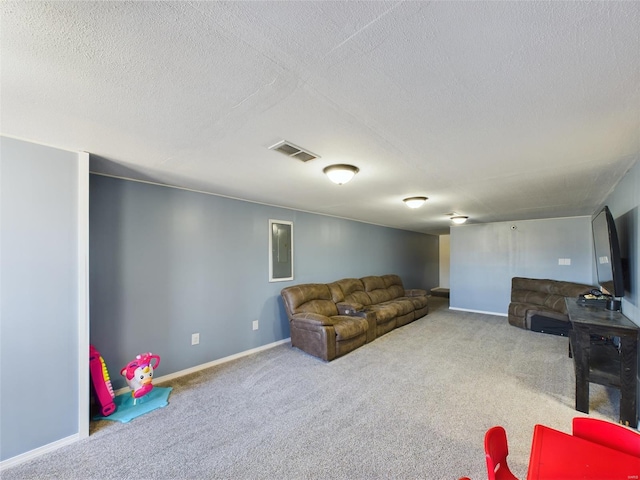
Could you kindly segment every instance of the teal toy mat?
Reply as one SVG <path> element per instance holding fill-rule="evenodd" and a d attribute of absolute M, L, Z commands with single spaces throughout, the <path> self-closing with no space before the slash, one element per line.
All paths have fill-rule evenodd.
<path fill-rule="evenodd" d="M 158 408 L 165 407 L 168 403 L 168 397 L 172 390 L 172 387 L 154 387 L 149 393 L 135 400 L 130 392 L 116 396 L 114 400 L 116 407 L 116 411 L 112 414 L 108 416 L 97 415 L 92 418 L 95 420 L 107 420 L 118 421 L 126 423 L 135 418 Z"/>

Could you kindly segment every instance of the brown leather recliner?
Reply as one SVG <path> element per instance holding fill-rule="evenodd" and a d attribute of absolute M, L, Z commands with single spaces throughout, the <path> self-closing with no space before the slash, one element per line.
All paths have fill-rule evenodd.
<path fill-rule="evenodd" d="M 302 284 L 285 288 L 281 292 L 285 308 L 290 324 L 291 342 L 293 346 L 326 361 L 330 361 L 360 347 L 366 343 L 369 325 L 367 319 L 362 316 L 340 315 L 327 284 Z"/>
<path fill-rule="evenodd" d="M 416 289 L 405 290 L 399 275 L 370 276 L 360 279 L 348 278 L 327 284 L 303 284 L 285 288 L 281 292 L 290 325 L 292 345 L 310 354 L 328 361 L 343 355 L 398 327 L 422 317 L 428 313 L 428 298 L 426 290 Z"/>
<path fill-rule="evenodd" d="M 428 299 L 426 290 L 417 289 L 405 290 L 401 279 L 398 275 L 391 274 L 380 276 L 369 276 L 361 279 L 349 278 L 340 280 L 329 284 L 333 299 L 341 312 L 347 313 L 355 311 L 365 316 L 370 324 L 370 341 L 412 321 L 422 317 L 428 313 Z"/>
<path fill-rule="evenodd" d="M 577 298 L 581 294 L 586 293 L 595 287 L 589 285 L 570 282 L 545 279 L 538 279 L 519 277 L 512 277 L 511 302 L 508 308 L 508 323 L 519 328 L 532 329 L 532 320 L 535 316 L 567 323 L 567 328 L 569 322 L 565 302 L 565 297 Z"/>
<path fill-rule="evenodd" d="M 391 274 L 381 276 L 384 281 L 386 288 L 391 292 L 395 299 L 409 300 L 413 306 L 413 321 L 428 314 L 428 298 L 426 290 L 420 289 L 405 289 L 403 285 L 402 280 L 398 275 Z"/>

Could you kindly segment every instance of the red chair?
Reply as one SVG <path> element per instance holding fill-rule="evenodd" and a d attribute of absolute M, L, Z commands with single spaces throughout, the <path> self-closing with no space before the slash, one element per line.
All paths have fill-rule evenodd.
<path fill-rule="evenodd" d="M 518 480 L 510 470 L 507 463 L 508 449 L 507 439 L 505 429 L 500 426 L 495 426 L 486 431 L 484 442 L 488 475 L 488 480 Z"/>
<path fill-rule="evenodd" d="M 610 422 L 593 418 L 583 417 L 574 417 L 572 424 L 572 431 L 573 435 L 634 456 L 640 457 L 640 433 L 624 426 Z"/>

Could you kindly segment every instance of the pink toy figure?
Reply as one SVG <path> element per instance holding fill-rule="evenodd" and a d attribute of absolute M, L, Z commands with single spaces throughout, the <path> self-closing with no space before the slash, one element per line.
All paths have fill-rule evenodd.
<path fill-rule="evenodd" d="M 115 393 L 114 393 L 105 361 L 96 348 L 91 344 L 89 357 L 90 361 L 90 374 L 95 395 L 94 398 L 100 407 L 101 415 L 105 417 L 110 415 L 116 411 L 116 406 L 114 402 Z"/>
<path fill-rule="evenodd" d="M 160 361 L 160 357 L 147 352 L 136 356 L 136 359 L 130 362 L 121 370 L 120 374 L 125 376 L 128 385 L 132 391 L 132 396 L 137 399 L 149 393 L 153 388 L 152 382 L 153 370 L 159 366 Z M 155 360 L 155 364 L 151 363 Z"/>

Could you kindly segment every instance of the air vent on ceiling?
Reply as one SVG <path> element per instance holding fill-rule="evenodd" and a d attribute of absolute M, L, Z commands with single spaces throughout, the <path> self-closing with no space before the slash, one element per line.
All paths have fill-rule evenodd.
<path fill-rule="evenodd" d="M 301 160 L 302 162 L 306 162 L 320 157 L 314 154 L 299 147 L 285 140 L 283 140 L 268 148 L 277 151 L 291 157 Z"/>

